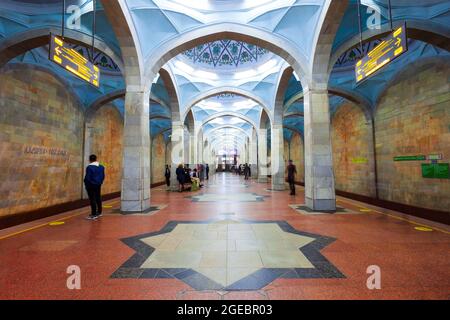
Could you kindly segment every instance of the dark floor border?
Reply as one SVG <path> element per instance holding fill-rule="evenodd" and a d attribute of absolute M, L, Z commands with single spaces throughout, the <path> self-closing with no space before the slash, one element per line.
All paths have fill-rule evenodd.
<path fill-rule="evenodd" d="M 399 212 L 420 218 L 448 225 L 450 225 L 450 212 L 441 211 L 419 207 L 409 205 L 370 197 L 340 190 L 336 190 L 336 194 L 343 197 L 373 205 L 383 208 Z M 304 182 L 296 182 L 297 185 L 304 186 Z"/>
<path fill-rule="evenodd" d="M 47 207 L 29 211 L 19 213 L 10 215 L 4 217 L 0 217 L 0 230 L 25 223 L 40 219 L 59 214 L 69 211 L 79 209 L 85 207 L 89 205 L 89 199 L 80 199 L 78 200 L 72 201 Z M 120 197 L 122 192 L 118 192 L 110 193 L 102 196 L 102 200 L 105 201 Z M 151 188 L 158 187 L 165 184 L 165 180 L 157 183 L 151 184 Z"/>
<path fill-rule="evenodd" d="M 0 217 L 0 229 L 2 229 L 29 222 L 40 219 L 59 214 L 65 212 L 78 209 L 85 207 L 89 205 L 89 199 L 80 199 L 73 201 L 64 203 L 29 211 L 19 213 L 10 215 L 4 217 Z M 116 192 L 108 194 L 102 196 L 102 200 L 104 201 L 120 197 L 121 192 Z"/>
<path fill-rule="evenodd" d="M 166 182 L 164 181 L 160 182 L 159 182 L 151 184 L 151 188 L 153 188 L 161 186 L 166 184 Z"/>

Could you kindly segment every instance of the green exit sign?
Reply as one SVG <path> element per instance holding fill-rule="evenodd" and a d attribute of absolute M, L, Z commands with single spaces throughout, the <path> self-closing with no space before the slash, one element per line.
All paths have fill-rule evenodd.
<path fill-rule="evenodd" d="M 426 160 L 426 156 L 424 155 L 417 155 L 413 156 L 398 156 L 394 157 L 393 161 L 422 161 Z"/>
<path fill-rule="evenodd" d="M 422 177 L 424 178 L 445 179 L 450 179 L 450 174 L 449 163 L 437 163 L 433 164 L 422 164 Z"/>

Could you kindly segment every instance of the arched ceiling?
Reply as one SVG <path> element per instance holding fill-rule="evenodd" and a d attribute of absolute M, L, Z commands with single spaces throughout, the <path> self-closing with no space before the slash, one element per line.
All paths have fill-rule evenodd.
<path fill-rule="evenodd" d="M 185 114 L 191 107 L 196 122 L 201 123 L 215 114 L 229 111 L 245 117 L 258 124 L 263 106 L 270 112 L 273 108 L 280 76 L 288 63 L 282 58 L 270 51 L 241 41 L 224 38 L 190 47 L 167 62 L 165 67 L 173 81 L 180 109 L 180 114 Z M 157 53 L 164 44 L 191 31 L 224 22 L 251 27 L 257 33 L 269 32 L 281 43 L 288 44 L 298 49 L 299 56 L 310 57 L 313 46 L 313 38 L 325 0 L 198 0 L 194 1 L 176 0 L 121 0 L 129 9 L 130 22 L 134 25 L 141 55 L 145 60 Z M 354 77 L 354 65 L 357 60 L 379 43 L 379 39 L 372 36 L 383 31 L 372 30 L 367 22 L 362 24 L 363 31 L 372 35 L 369 41 L 365 42 L 362 50 L 353 40 L 358 38 L 357 11 L 356 0 L 350 0 L 334 41 L 332 52 L 337 58 L 329 80 L 331 113 L 335 111 L 346 99 L 335 94 L 341 93 L 365 104 L 373 112 L 379 97 L 395 78 L 405 67 L 419 61 L 431 61 L 438 58 L 450 59 L 449 52 L 430 43 L 410 39 L 408 52 L 363 83 L 356 85 Z M 48 61 L 48 48 L 41 45 L 15 57 L 8 64 L 34 65 L 48 70 L 64 80 L 86 108 L 103 97 L 125 90 L 125 82 L 119 66 L 122 61 L 116 61 L 100 50 L 95 51 L 94 63 L 101 67 L 101 85 L 99 89 L 89 85 Z M 0 5 L 0 49 L 9 43 L 37 30 L 59 30 L 61 23 L 61 0 L 1 0 Z M 446 0 L 392 0 L 394 23 L 406 22 L 411 26 L 424 28 L 448 37 L 450 33 L 450 2 Z M 171 121 L 171 97 L 163 80 L 158 76 L 153 82 L 151 95 L 154 100 L 150 105 L 151 135 L 163 133 L 167 141 L 170 135 Z M 302 88 L 298 76 L 294 74 L 289 81 L 284 98 L 285 109 L 284 114 L 285 138 L 289 140 L 293 132 L 303 133 L 303 113 Z M 119 43 L 103 9 L 102 0 L 97 0 L 95 41 L 104 43 L 117 60 L 122 59 Z M 223 134 L 228 136 L 221 143 L 224 147 L 241 146 L 241 139 L 232 139 L 226 128 L 216 129 L 222 126 L 233 126 L 250 133 L 252 125 L 238 117 L 224 116 L 208 122 L 203 129 L 206 135 L 213 130 L 214 137 Z M 388 22 L 387 0 L 362 0 L 362 21 L 369 21 L 375 14 L 380 13 L 381 25 L 386 26 Z M 78 4 L 81 9 L 80 30 L 70 30 L 89 36 L 92 32 L 92 0 L 68 0 L 67 4 Z M 201 100 L 193 106 L 188 104 L 202 94 L 220 87 L 232 87 L 259 98 L 259 104 L 248 98 L 229 93 L 224 93 Z M 74 48 L 89 58 L 90 47 L 73 43 Z M 120 98 L 112 101 L 120 112 L 124 113 L 124 100 Z"/>
<path fill-rule="evenodd" d="M 201 101 L 192 108 L 195 120 L 201 122 L 215 114 L 227 112 L 240 114 L 250 119 L 256 123 L 259 119 L 262 107 L 252 100 L 239 95 L 231 94 L 222 94 Z"/>

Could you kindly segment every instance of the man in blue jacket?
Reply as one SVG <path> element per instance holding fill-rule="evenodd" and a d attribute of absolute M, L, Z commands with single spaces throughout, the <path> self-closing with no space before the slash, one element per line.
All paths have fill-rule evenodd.
<path fill-rule="evenodd" d="M 90 155 L 89 160 L 90 164 L 86 167 L 86 174 L 84 179 L 85 187 L 89 197 L 91 208 L 91 214 L 86 218 L 89 220 L 95 220 L 102 215 L 101 187 L 105 177 L 104 166 L 100 165 L 98 161 L 96 155 Z"/>

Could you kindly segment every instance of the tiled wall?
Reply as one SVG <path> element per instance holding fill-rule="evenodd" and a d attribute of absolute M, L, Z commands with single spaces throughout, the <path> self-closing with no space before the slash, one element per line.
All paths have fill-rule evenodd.
<path fill-rule="evenodd" d="M 443 162 L 450 163 L 450 67 L 448 63 L 435 63 L 412 68 L 393 84 L 380 100 L 375 119 L 379 198 L 416 206 L 446 211 L 450 211 L 450 180 L 430 179 L 422 178 L 421 171 L 421 161 L 394 162 L 392 157 L 408 155 L 427 155 L 440 152 L 444 157 Z"/>
<path fill-rule="evenodd" d="M 151 184 L 163 182 L 165 181 L 164 172 L 165 174 L 165 166 L 166 162 L 165 161 L 166 156 L 165 153 L 165 144 L 164 139 L 162 133 L 153 138 L 152 143 L 152 149 L 151 156 L 152 154 L 151 162 L 151 166 L 152 170 L 151 175 Z"/>
<path fill-rule="evenodd" d="M 5 70 L 0 74 L 0 216 L 8 215 L 40 208 L 80 199 L 82 191 L 81 186 L 82 169 L 83 125 L 83 114 L 76 102 L 61 83 L 54 77 L 48 73 L 30 68 Z"/>
<path fill-rule="evenodd" d="M 107 194 L 121 191 L 123 137 L 123 120 L 116 107 L 111 104 L 108 104 L 101 107 L 94 115 L 91 122 L 92 128 L 92 139 L 91 152 L 97 155 L 99 160 L 105 167 L 105 181 L 102 187 L 102 193 Z"/>
<path fill-rule="evenodd" d="M 372 127 L 371 122 L 367 120 L 362 110 L 358 106 L 351 102 L 346 102 L 338 108 L 332 119 L 332 138 L 333 158 L 335 178 L 335 189 L 343 191 L 373 197 L 376 195 L 375 190 L 375 180 L 373 155 L 372 132 Z"/>
<path fill-rule="evenodd" d="M 304 150 L 302 137 L 297 133 L 294 133 L 290 142 L 290 159 L 292 160 L 294 165 L 296 165 L 297 172 L 296 181 L 299 182 L 304 182 Z"/>

